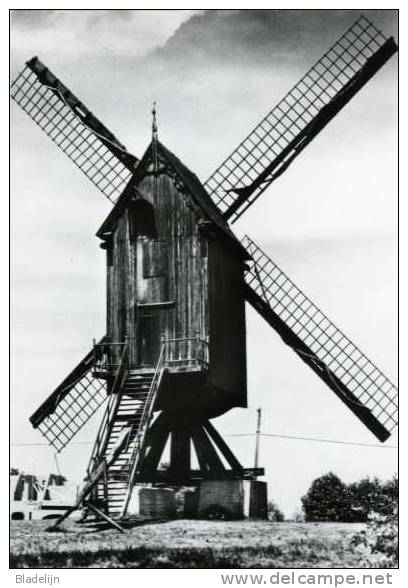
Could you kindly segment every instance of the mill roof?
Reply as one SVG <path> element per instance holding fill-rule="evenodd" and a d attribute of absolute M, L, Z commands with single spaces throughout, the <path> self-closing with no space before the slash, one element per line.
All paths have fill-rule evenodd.
<path fill-rule="evenodd" d="M 197 176 L 175 155 L 165 146 L 161 142 L 157 141 L 156 145 L 158 158 L 162 161 L 175 173 L 204 215 L 213 225 L 213 227 L 229 240 L 230 244 L 234 246 L 241 254 L 244 258 L 249 259 L 249 255 L 238 239 L 231 230 Z M 149 165 L 153 159 L 153 141 L 147 149 L 139 163 L 129 183 L 104 222 L 98 231 L 96 236 L 103 238 L 111 231 L 126 206 L 130 192 L 129 188 L 137 183 L 137 181 L 143 177 Z"/>

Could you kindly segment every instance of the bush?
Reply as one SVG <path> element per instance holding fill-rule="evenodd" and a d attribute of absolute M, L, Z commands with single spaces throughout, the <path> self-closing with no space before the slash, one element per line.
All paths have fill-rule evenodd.
<path fill-rule="evenodd" d="M 389 509 L 388 514 L 384 514 L 374 513 L 369 515 L 369 522 L 366 529 L 355 535 L 352 540 L 352 544 L 360 554 L 360 559 L 361 565 L 365 567 L 386 568 L 397 568 L 399 563 L 398 554 L 398 507 L 394 504 L 392 510 Z"/>
<path fill-rule="evenodd" d="M 357 549 L 360 554 L 361 565 L 368 567 L 387 568 L 395 568 L 399 566 L 398 549 L 398 500 L 399 488 L 397 475 L 380 485 L 381 491 L 378 495 L 377 503 L 372 505 L 372 509 L 368 516 L 368 523 L 367 528 L 354 536 L 352 540 L 352 545 Z"/>
<path fill-rule="evenodd" d="M 399 484 L 397 475 L 394 475 L 393 478 L 385 482 L 382 486 L 383 492 L 380 504 L 377 506 L 376 511 L 386 516 L 394 516 L 398 506 L 399 492 Z"/>
<path fill-rule="evenodd" d="M 235 517 L 233 515 L 229 510 L 221 506 L 215 504 L 207 507 L 202 513 L 202 518 L 210 520 L 223 520 L 225 521 L 230 520 L 234 520 Z"/>
<path fill-rule="evenodd" d="M 283 512 L 280 509 L 273 501 L 269 501 L 271 502 L 268 502 L 268 518 L 270 521 L 277 522 L 283 522 L 285 519 Z"/>
<path fill-rule="evenodd" d="M 291 520 L 298 523 L 301 522 L 305 522 L 305 516 L 303 511 L 301 510 L 295 510 L 293 514 L 292 515 Z"/>

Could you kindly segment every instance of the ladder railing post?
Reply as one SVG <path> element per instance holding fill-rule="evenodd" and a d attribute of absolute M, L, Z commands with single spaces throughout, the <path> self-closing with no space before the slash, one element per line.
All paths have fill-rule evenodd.
<path fill-rule="evenodd" d="M 92 473 L 99 464 L 100 459 L 106 448 L 111 430 L 113 426 L 112 418 L 120 401 L 122 385 L 127 373 L 127 345 L 125 342 L 122 354 L 121 361 L 116 373 L 115 379 L 112 386 L 110 399 L 100 426 L 88 466 L 88 476 Z"/>

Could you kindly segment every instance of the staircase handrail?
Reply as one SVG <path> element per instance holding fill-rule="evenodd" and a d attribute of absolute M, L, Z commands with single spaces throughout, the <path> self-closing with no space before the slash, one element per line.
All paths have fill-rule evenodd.
<path fill-rule="evenodd" d="M 155 370 L 148 394 L 143 410 L 139 430 L 140 430 L 149 422 L 154 403 L 153 398 L 157 392 L 159 380 L 161 379 L 161 374 L 164 362 L 165 345 L 163 343 L 157 364 Z"/>
<path fill-rule="evenodd" d="M 123 382 L 126 377 L 128 368 L 127 363 L 127 356 L 128 348 L 126 342 L 123 349 L 119 366 L 111 389 L 109 402 L 103 417 L 92 452 L 87 471 L 88 477 L 97 465 L 98 457 L 106 444 L 109 436 L 108 431 L 110 430 L 111 418 L 115 411 L 121 399 L 122 393 L 122 386 Z"/>

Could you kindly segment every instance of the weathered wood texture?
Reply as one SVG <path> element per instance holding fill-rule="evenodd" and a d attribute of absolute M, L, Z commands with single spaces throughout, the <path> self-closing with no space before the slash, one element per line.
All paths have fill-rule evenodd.
<path fill-rule="evenodd" d="M 234 406 L 246 406 L 245 306 L 243 292 L 243 259 L 219 234 L 208 230 L 208 219 L 190 196 L 177 188 L 170 174 L 163 168 L 157 180 L 149 173 L 138 181 L 137 190 L 143 200 L 130 200 L 118 218 L 107 244 L 107 337 L 109 342 L 121 342 L 127 338 L 129 346 L 129 360 L 131 369 L 155 367 L 162 344 L 166 342 L 166 359 L 170 368 L 177 368 L 183 372 L 205 366 L 205 376 L 196 385 L 206 389 L 210 405 L 215 397 L 215 405 L 205 411 L 217 414 Z M 200 226 L 207 220 L 206 231 Z"/>

